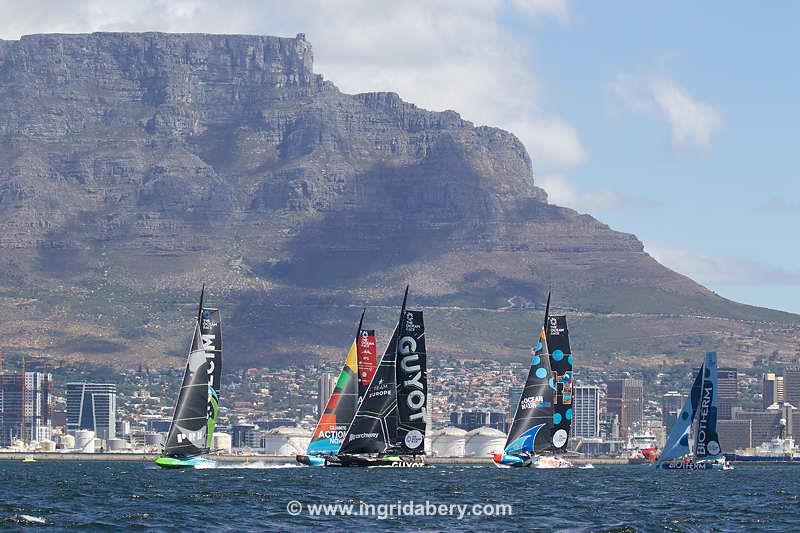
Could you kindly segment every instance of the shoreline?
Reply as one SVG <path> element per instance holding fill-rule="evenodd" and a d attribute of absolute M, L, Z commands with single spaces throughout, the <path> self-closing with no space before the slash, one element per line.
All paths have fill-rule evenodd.
<path fill-rule="evenodd" d="M 22 461 L 26 456 L 31 456 L 38 461 L 116 461 L 139 462 L 152 462 L 159 454 L 139 453 L 115 453 L 111 452 L 93 453 L 23 452 L 0 452 L 0 460 Z M 227 463 L 248 463 L 261 462 L 271 464 L 296 464 L 295 456 L 280 456 L 253 454 L 247 455 L 221 454 L 205 456 L 210 460 Z M 490 457 L 426 457 L 425 461 L 429 464 L 456 465 L 489 465 L 493 463 Z M 569 460 L 576 465 L 592 464 L 597 465 L 613 465 L 638 464 L 627 459 L 607 458 L 577 458 Z"/>

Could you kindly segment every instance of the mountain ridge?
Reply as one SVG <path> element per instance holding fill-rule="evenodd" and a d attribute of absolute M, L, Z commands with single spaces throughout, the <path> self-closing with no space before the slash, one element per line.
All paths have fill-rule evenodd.
<path fill-rule="evenodd" d="M 504 311 L 507 326 L 493 316 L 511 300 L 540 303 L 552 287 L 557 305 L 601 318 L 575 318 L 576 345 L 604 357 L 644 350 L 690 359 L 696 343 L 675 350 L 663 335 L 677 335 L 691 317 L 712 316 L 697 334 L 701 344 L 745 363 L 772 346 L 790 359 L 798 348 L 800 316 L 730 302 L 654 261 L 634 235 L 617 232 L 588 215 L 547 203 L 547 194 L 534 184 L 532 160 L 516 136 L 497 128 L 474 125 L 453 111 L 428 112 L 389 92 L 344 94 L 313 70 L 313 50 L 304 37 L 145 33 L 42 34 L 0 43 L 0 218 L 6 230 L 1 237 L 0 310 L 19 319 L 0 323 L 0 340 L 14 351 L 125 362 L 138 355 L 181 354 L 187 311 L 200 284 L 208 283 L 226 318 L 226 346 L 235 365 L 258 364 L 339 355 L 350 328 L 350 316 L 330 316 L 327 310 L 366 305 L 393 305 L 405 283 L 412 284 L 412 303 L 432 308 L 443 342 L 432 347 L 457 358 L 480 354 L 512 358 L 531 339 L 529 303 Z M 620 324 L 653 337 L 644 347 L 630 346 L 608 332 Z M 765 322 L 777 323 L 771 331 L 752 329 Z M 382 328 L 392 319 L 375 311 Z"/>

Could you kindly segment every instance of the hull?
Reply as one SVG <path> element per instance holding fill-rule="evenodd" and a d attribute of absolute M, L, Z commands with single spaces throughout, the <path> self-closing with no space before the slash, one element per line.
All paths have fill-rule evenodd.
<path fill-rule="evenodd" d="M 397 468 L 414 467 L 423 467 L 428 465 L 424 460 L 424 456 L 407 456 L 393 455 L 375 456 L 375 457 L 344 454 L 333 456 L 325 456 L 326 466 L 355 467 L 393 467 Z"/>
<path fill-rule="evenodd" d="M 667 463 L 655 464 L 656 468 L 663 470 L 729 470 L 733 468 L 729 465 L 725 465 L 721 463 L 713 462 L 702 462 L 698 463 L 692 462 L 680 462 L 676 463 Z"/>
<path fill-rule="evenodd" d="M 572 468 L 574 464 L 562 458 L 548 455 L 549 456 L 537 456 L 533 464 L 534 468 L 544 469 L 567 468 Z"/>
<path fill-rule="evenodd" d="M 754 455 L 732 454 L 726 454 L 726 458 L 731 461 L 744 462 L 754 462 L 785 463 L 800 463 L 800 456 L 782 455 Z"/>
<path fill-rule="evenodd" d="M 326 458 L 322 456 L 318 455 L 312 455 L 296 454 L 296 461 L 301 464 L 306 466 L 315 467 L 322 466 L 326 466 Z"/>
<path fill-rule="evenodd" d="M 499 468 L 507 468 L 530 467 L 532 463 L 532 459 L 530 455 L 526 453 L 512 454 L 502 453 L 504 454 L 493 454 L 493 464 Z"/>
<path fill-rule="evenodd" d="M 184 457 L 160 456 L 154 459 L 154 461 L 159 467 L 170 469 L 184 469 L 193 468 L 200 463 L 200 457 Z"/>

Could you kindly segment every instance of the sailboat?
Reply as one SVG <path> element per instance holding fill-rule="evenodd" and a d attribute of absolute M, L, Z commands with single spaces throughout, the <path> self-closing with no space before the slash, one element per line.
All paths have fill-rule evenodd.
<path fill-rule="evenodd" d="M 717 403 L 718 397 L 717 374 L 717 356 L 715 352 L 707 352 L 703 363 L 697 373 L 689 393 L 669 435 L 663 452 L 655 465 L 658 469 L 675 470 L 726 470 L 732 468 L 724 459 L 717 432 Z"/>
<path fill-rule="evenodd" d="M 548 293 L 545 317 L 538 341 L 532 352 L 531 364 L 523 392 L 518 402 L 503 452 L 492 454 L 494 464 L 499 467 L 516 467 L 559 468 L 572 467 L 571 463 L 557 454 L 566 450 L 573 413 L 572 409 L 573 389 L 572 358 L 565 315 L 553 316 L 549 315 L 550 297 Z"/>
<path fill-rule="evenodd" d="M 375 335 L 374 331 L 362 329 L 365 309 L 361 316 L 356 333 L 334 388 L 319 419 L 305 454 L 297 454 L 296 461 L 307 466 L 325 466 L 325 455 L 336 454 L 349 425 L 355 415 L 357 407 L 377 369 L 377 359 Z"/>
<path fill-rule="evenodd" d="M 191 468 L 203 462 L 202 455 L 211 451 L 212 440 L 219 409 L 219 396 L 222 362 L 222 343 L 220 314 L 218 309 L 204 307 L 204 287 L 203 287 L 186 368 L 162 454 L 155 459 L 156 464 L 165 468 Z"/>
<path fill-rule="evenodd" d="M 424 436 L 426 430 L 428 406 L 426 350 L 423 311 L 406 309 L 408 292 L 406 288 L 399 320 L 374 376 L 369 385 L 337 453 L 325 457 L 328 466 L 379 466 L 410 467 L 425 466 Z"/>

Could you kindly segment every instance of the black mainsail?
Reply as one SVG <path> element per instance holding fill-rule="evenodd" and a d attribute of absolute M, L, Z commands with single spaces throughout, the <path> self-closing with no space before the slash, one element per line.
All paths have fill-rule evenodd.
<path fill-rule="evenodd" d="M 402 453 L 420 454 L 424 452 L 424 440 L 428 405 L 427 382 L 427 368 L 423 311 L 405 310 L 400 319 L 395 370 L 398 422 L 395 447 Z"/>
<path fill-rule="evenodd" d="M 175 407 L 172 421 L 164 447 L 164 455 L 175 457 L 192 457 L 209 452 L 218 413 L 222 362 L 222 343 L 220 314 L 218 309 L 204 307 L 203 303 L 204 289 L 203 287 L 191 345 L 181 387 Z"/>

